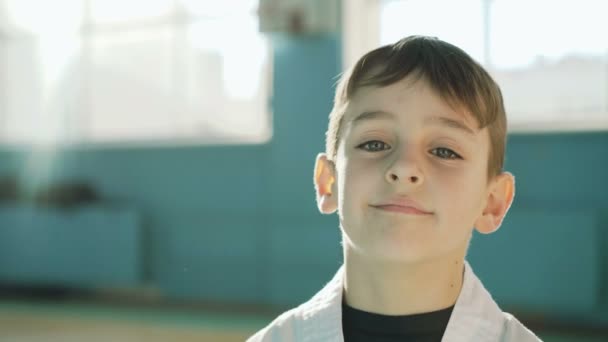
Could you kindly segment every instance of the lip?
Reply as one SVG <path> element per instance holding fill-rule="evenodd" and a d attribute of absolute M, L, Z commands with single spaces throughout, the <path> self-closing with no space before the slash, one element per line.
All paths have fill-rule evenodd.
<path fill-rule="evenodd" d="M 414 215 L 431 215 L 432 213 L 424 208 L 416 202 L 412 200 L 406 199 L 401 199 L 384 203 L 371 205 L 370 206 L 377 209 L 391 212 L 395 212 Z"/>

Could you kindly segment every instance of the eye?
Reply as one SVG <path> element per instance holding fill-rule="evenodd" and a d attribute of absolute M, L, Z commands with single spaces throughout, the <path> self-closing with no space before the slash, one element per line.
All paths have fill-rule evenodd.
<path fill-rule="evenodd" d="M 391 146 L 381 141 L 377 140 L 371 140 L 373 141 L 368 141 L 363 143 L 363 144 L 358 145 L 357 148 L 360 149 L 364 150 L 368 152 L 377 152 L 386 150 L 391 148 Z"/>
<path fill-rule="evenodd" d="M 462 157 L 450 149 L 441 147 L 437 148 L 431 149 L 431 153 L 436 156 L 442 159 L 463 159 Z"/>

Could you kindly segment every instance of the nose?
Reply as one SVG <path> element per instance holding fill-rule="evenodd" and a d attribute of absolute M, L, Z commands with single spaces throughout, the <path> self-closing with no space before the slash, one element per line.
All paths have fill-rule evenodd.
<path fill-rule="evenodd" d="M 414 151 L 408 150 L 403 151 L 398 151 L 394 159 L 389 166 L 386 173 L 386 177 L 387 182 L 395 184 L 398 183 L 404 183 L 410 185 L 419 185 L 423 183 L 424 177 L 417 158 Z"/>

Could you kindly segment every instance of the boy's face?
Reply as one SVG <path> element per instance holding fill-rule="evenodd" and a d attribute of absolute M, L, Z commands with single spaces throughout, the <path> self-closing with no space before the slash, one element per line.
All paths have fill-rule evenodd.
<path fill-rule="evenodd" d="M 399 82 L 382 88 L 370 87 L 359 89 L 348 105 L 342 123 L 341 135 L 337 154 L 334 163 L 321 154 L 317 161 L 315 180 L 320 210 L 326 214 L 338 210 L 345 247 L 372 258 L 412 262 L 465 253 L 474 226 L 482 233 L 492 232 L 498 227 L 511 203 L 513 195 L 513 176 L 505 172 L 488 183 L 487 175 L 489 148 L 489 136 L 486 128 L 479 130 L 475 121 L 469 114 L 456 112 L 432 90 L 423 78 L 417 81 L 407 78 Z"/>

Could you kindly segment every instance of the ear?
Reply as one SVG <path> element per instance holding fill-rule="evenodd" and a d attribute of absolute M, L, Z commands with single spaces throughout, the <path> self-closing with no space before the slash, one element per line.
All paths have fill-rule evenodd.
<path fill-rule="evenodd" d="M 481 216 L 475 221 L 475 227 L 479 233 L 485 234 L 489 234 L 497 230 L 500 226 L 513 201 L 515 190 L 515 178 L 511 173 L 503 172 L 492 180 L 489 189 L 486 206 L 483 211 Z"/>
<path fill-rule="evenodd" d="M 317 204 L 320 212 L 324 214 L 333 214 L 337 209 L 337 197 L 335 191 L 335 164 L 327 158 L 326 153 L 322 153 L 317 156 L 315 165 L 314 176 L 314 180 Z"/>

